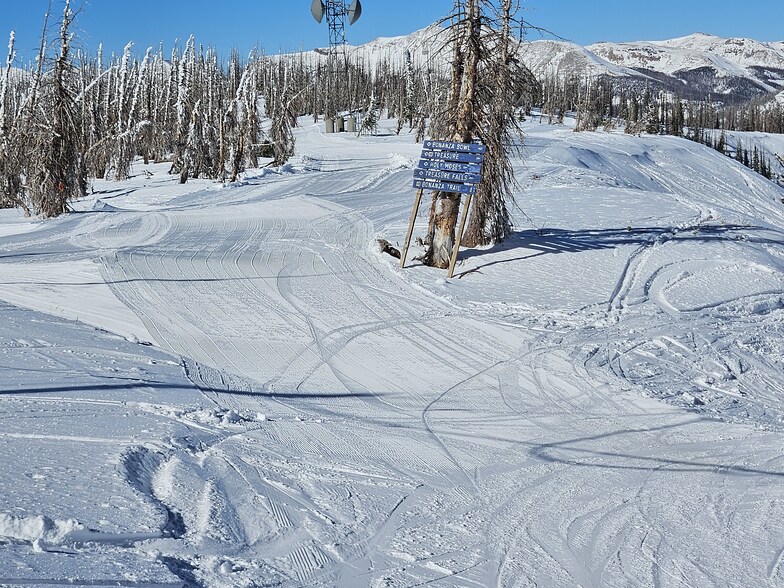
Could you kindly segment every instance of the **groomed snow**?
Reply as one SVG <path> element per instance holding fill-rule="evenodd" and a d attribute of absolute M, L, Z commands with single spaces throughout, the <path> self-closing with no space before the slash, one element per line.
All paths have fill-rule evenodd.
<path fill-rule="evenodd" d="M 160 167 L 136 165 L 134 178 L 124 183 L 96 182 L 95 193 L 64 218 L 45 222 L 23 221 L 15 211 L 0 211 L 0 452 L 3 474 L 0 478 L 0 584 L 166 586 L 768 586 L 784 584 L 784 398 L 784 191 L 733 161 L 701 145 L 670 137 L 632 137 L 617 133 L 573 133 L 570 126 L 547 126 L 534 117 L 526 123 L 528 137 L 516 170 L 520 186 L 513 238 L 496 247 L 462 252 L 454 280 L 411 259 L 405 270 L 376 250 L 376 237 L 401 244 L 413 199 L 410 180 L 420 148 L 406 132 L 369 137 L 328 134 L 301 118 L 295 162 L 282 170 L 254 170 L 234 186 L 195 180 L 182 187 Z M 416 234 L 427 226 L 424 205 Z"/>

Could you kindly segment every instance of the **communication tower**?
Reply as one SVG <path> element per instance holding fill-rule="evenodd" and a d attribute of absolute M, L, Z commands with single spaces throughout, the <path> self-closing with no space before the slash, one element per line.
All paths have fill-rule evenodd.
<path fill-rule="evenodd" d="M 362 12 L 362 6 L 360 0 L 352 0 L 348 8 L 346 5 L 346 0 L 312 0 L 311 11 L 314 18 L 317 22 L 321 23 L 326 15 L 329 32 L 330 53 L 335 54 L 341 51 L 346 42 L 345 31 L 347 19 L 349 25 L 353 25 L 360 17 Z"/>
<path fill-rule="evenodd" d="M 345 33 L 346 23 L 353 25 L 360 17 L 362 13 L 362 6 L 360 0 L 351 0 L 347 7 L 348 0 L 312 0 L 311 12 L 315 20 L 320 23 L 326 18 L 329 31 L 329 50 L 327 67 L 324 99 L 325 103 L 325 116 L 334 120 L 339 109 L 345 107 L 346 97 L 341 95 L 341 82 L 347 77 L 348 61 L 345 51 L 346 39 Z M 340 118 L 339 123 L 344 119 Z M 342 55 L 343 59 L 338 58 Z"/>

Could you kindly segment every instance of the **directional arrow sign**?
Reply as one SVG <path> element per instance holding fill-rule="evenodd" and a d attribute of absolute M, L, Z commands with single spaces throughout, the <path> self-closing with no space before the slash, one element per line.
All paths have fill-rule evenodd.
<path fill-rule="evenodd" d="M 484 158 L 483 154 L 466 152 L 455 152 L 430 150 L 426 149 L 422 151 L 421 159 L 470 163 L 482 163 Z"/>
<path fill-rule="evenodd" d="M 467 194 L 475 194 L 477 189 L 476 185 L 451 183 L 426 180 L 414 180 L 413 187 L 418 189 Z"/>
<path fill-rule="evenodd" d="M 463 173 L 480 174 L 482 170 L 481 164 L 451 162 L 423 159 L 419 161 L 417 168 L 424 169 Z"/>
<path fill-rule="evenodd" d="M 471 143 L 464 143 L 429 140 L 424 142 L 424 148 L 426 149 L 443 150 L 457 152 L 484 154 L 486 151 L 486 146 L 481 144 Z"/>
<path fill-rule="evenodd" d="M 414 173 L 413 187 L 418 189 L 410 220 L 405 245 L 401 253 L 401 267 L 404 267 L 407 254 L 410 245 L 416 219 L 424 190 L 463 194 L 467 195 L 457 236 L 453 249 L 448 276 L 452 278 L 465 224 L 473 195 L 476 194 L 481 178 L 482 167 L 486 146 L 479 144 L 429 140 L 424 143 L 421 159 Z"/>
<path fill-rule="evenodd" d="M 450 182 L 454 182 L 474 184 L 479 183 L 481 176 L 477 174 L 458 173 L 445 171 L 434 171 L 422 169 L 417 169 L 414 173 L 415 178 L 423 179 Z"/>

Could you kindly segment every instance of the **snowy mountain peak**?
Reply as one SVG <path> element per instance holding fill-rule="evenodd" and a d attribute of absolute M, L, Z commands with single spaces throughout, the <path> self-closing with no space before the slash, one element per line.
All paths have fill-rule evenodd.
<path fill-rule="evenodd" d="M 724 38 L 700 31 L 686 36 L 661 41 L 601 42 L 584 47 L 570 42 L 557 40 L 540 40 L 522 43 L 519 50 L 521 59 L 532 72 L 541 79 L 554 76 L 563 78 L 593 76 L 606 76 L 636 80 L 677 93 L 682 96 L 700 99 L 710 96 L 725 101 L 743 101 L 753 97 L 775 94 L 784 90 L 784 42 L 764 42 L 742 37 Z M 349 50 L 356 56 L 373 62 L 380 59 L 401 60 L 405 51 L 409 51 L 415 61 L 433 60 L 446 64 L 450 57 L 445 29 L 436 24 L 406 36 L 382 37 Z"/>
<path fill-rule="evenodd" d="M 375 52 L 384 52 L 401 51 L 406 49 L 413 50 L 419 49 L 433 45 L 441 45 L 445 29 L 435 24 L 403 36 L 379 37 L 367 43 L 356 47 L 351 48 L 355 50 Z"/>
<path fill-rule="evenodd" d="M 615 63 L 605 57 L 573 43 L 565 41 L 544 40 L 522 45 L 520 50 L 522 59 L 529 69 L 541 77 L 564 74 L 565 73 L 579 72 L 583 75 L 595 75 L 629 76 L 636 74 L 621 64 Z"/>
<path fill-rule="evenodd" d="M 679 47 L 688 48 L 703 47 L 710 43 L 721 39 L 719 36 L 701 32 L 696 32 L 686 36 L 658 41 L 651 41 L 651 43 L 661 45 L 672 47 Z"/>
<path fill-rule="evenodd" d="M 583 47 L 562 43 L 554 46 L 553 41 L 535 41 L 530 44 L 523 57 L 534 72 L 540 76 L 552 71 L 555 63 L 558 75 L 565 76 L 583 75 L 587 73 L 655 80 L 659 85 L 682 94 L 691 94 L 698 98 L 716 94 L 736 101 L 780 91 L 784 86 L 784 43 L 765 43 L 742 37 L 724 38 L 704 33 L 695 33 L 687 36 L 662 41 L 602 42 Z M 554 47 L 558 47 L 559 55 L 553 55 Z"/>

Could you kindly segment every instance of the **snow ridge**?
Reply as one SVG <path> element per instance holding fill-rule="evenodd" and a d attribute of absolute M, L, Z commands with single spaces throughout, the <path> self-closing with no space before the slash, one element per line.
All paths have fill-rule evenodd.
<path fill-rule="evenodd" d="M 74 532 L 84 530 L 85 526 L 73 519 L 63 520 L 56 520 L 44 515 L 39 515 L 23 517 L 18 517 L 4 513 L 0 513 L 0 539 L 6 539 L 34 543 L 40 550 L 41 544 L 56 545 L 61 545 L 74 535 Z"/>
<path fill-rule="evenodd" d="M 741 99 L 784 90 L 784 42 L 765 43 L 746 38 L 724 38 L 700 32 L 683 37 L 661 41 L 601 42 L 583 47 L 567 41 L 537 40 L 523 43 L 519 50 L 521 58 L 528 68 L 538 76 L 580 77 L 606 75 L 661 84 L 684 95 L 691 93 L 700 98 L 708 94 L 723 95 L 729 98 L 737 97 Z M 435 25 L 406 36 L 381 38 L 350 49 L 354 55 L 375 62 L 384 57 L 393 61 L 402 60 L 404 51 L 409 50 L 416 61 L 423 62 L 435 57 L 437 62 L 447 62 L 449 52 L 442 49 L 446 42 L 443 31 Z"/>

